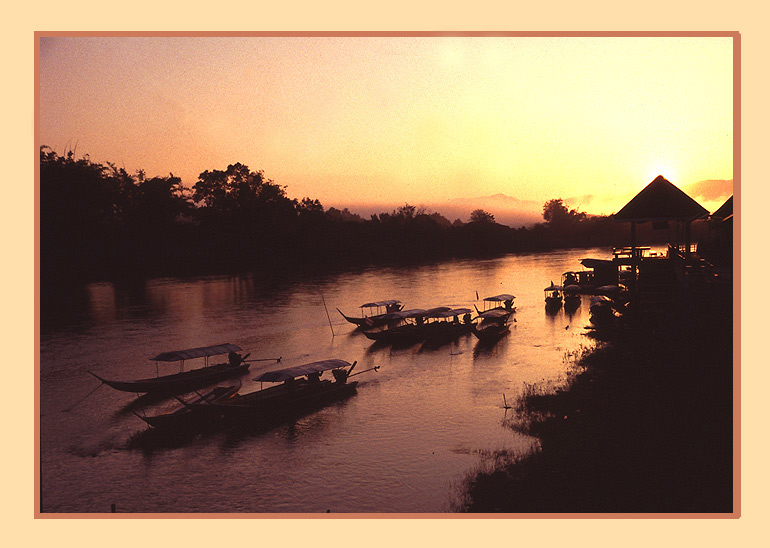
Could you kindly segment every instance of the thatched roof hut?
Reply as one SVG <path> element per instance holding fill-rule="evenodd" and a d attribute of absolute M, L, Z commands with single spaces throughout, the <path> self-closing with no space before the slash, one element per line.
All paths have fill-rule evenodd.
<path fill-rule="evenodd" d="M 632 249 L 636 248 L 636 223 L 653 222 L 653 228 L 666 228 L 669 222 L 676 222 L 678 227 L 682 226 L 682 230 L 677 230 L 677 239 L 675 247 L 688 258 L 690 254 L 690 226 L 692 221 L 708 217 L 709 212 L 693 199 L 662 176 L 659 175 L 613 216 L 614 220 L 620 222 L 631 222 L 631 229 Z"/>
<path fill-rule="evenodd" d="M 713 218 L 723 220 L 727 220 L 732 218 L 733 212 L 733 196 L 731 196 L 721 207 L 710 216 Z"/>
<path fill-rule="evenodd" d="M 708 216 L 709 212 L 693 199 L 662 176 L 659 175 L 613 216 L 616 221 L 631 222 L 639 223 L 644 222 L 678 221 L 687 222 Z"/>

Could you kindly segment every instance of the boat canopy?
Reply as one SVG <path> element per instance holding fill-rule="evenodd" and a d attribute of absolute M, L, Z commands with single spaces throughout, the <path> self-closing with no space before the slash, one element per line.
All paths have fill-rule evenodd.
<path fill-rule="evenodd" d="M 551 281 L 551 285 L 545 288 L 544 291 L 555 291 L 564 289 L 562 287 L 562 286 L 552 284 L 554 283 L 552 282 Z"/>
<path fill-rule="evenodd" d="M 512 300 L 511 301 L 515 299 L 515 296 L 508 294 L 500 294 L 500 295 L 488 297 L 484 298 L 484 301 L 488 301 L 501 302 Z"/>
<path fill-rule="evenodd" d="M 239 346 L 232 344 L 227 343 L 223 344 L 189 349 L 161 353 L 155 357 L 149 358 L 153 361 L 162 361 L 167 362 L 178 361 L 202 357 L 206 357 L 216 355 L 226 354 L 230 352 L 238 352 L 242 350 Z"/>
<path fill-rule="evenodd" d="M 611 293 L 615 293 L 620 292 L 620 287 L 617 285 L 604 285 L 606 286 L 601 286 L 596 288 L 596 291 L 600 292 Z"/>
<path fill-rule="evenodd" d="M 423 309 L 409 309 L 411 310 L 402 311 L 393 313 L 394 319 L 404 319 L 411 318 L 424 317 L 429 312 Z"/>
<path fill-rule="evenodd" d="M 451 310 L 451 308 L 446 306 L 442 306 L 438 307 L 435 307 L 427 310 L 425 314 L 426 317 L 442 317 L 438 315 L 440 315 Z"/>
<path fill-rule="evenodd" d="M 253 380 L 263 382 L 281 382 L 302 376 L 334 369 L 349 367 L 350 363 L 341 359 L 329 359 L 273 371 L 266 372 Z"/>
<path fill-rule="evenodd" d="M 477 317 L 484 319 L 499 319 L 508 317 L 512 312 L 505 310 L 499 309 L 494 309 L 479 313 Z"/>
<path fill-rule="evenodd" d="M 397 304 L 401 304 L 401 300 L 385 300 L 383 301 L 379 301 L 362 304 L 359 308 L 372 308 L 385 306 Z"/>
<path fill-rule="evenodd" d="M 612 300 L 610 298 L 604 295 L 596 295 L 591 298 L 591 305 L 611 304 Z"/>
<path fill-rule="evenodd" d="M 428 317 L 433 318 L 448 318 L 472 313 L 469 308 L 443 309 L 447 307 L 442 307 L 437 309 L 433 309 L 429 312 Z"/>
<path fill-rule="evenodd" d="M 589 258 L 581 259 L 581 263 L 584 267 L 592 269 L 606 267 L 610 267 L 614 265 L 612 260 L 601 259 Z"/>

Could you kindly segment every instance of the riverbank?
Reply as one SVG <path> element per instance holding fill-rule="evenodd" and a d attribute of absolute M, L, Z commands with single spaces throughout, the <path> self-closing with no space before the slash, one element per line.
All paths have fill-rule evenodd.
<path fill-rule="evenodd" d="M 465 512 L 557 513 L 733 513 L 733 367 L 733 321 L 731 287 L 713 287 L 653 315 L 643 316 L 612 332 L 595 334 L 603 341 L 595 350 L 587 353 L 576 362 L 565 387 L 536 386 L 528 391 L 518 403 L 515 427 L 540 439 L 540 449 L 530 455 L 468 477 L 458 510 Z"/>

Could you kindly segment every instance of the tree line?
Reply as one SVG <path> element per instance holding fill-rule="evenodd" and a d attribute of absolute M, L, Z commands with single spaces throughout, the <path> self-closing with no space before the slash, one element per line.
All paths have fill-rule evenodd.
<path fill-rule="evenodd" d="M 204 170 L 192 188 L 186 188 L 175 175 L 148 178 L 142 169 L 133 175 L 109 162 L 103 164 L 92 162 L 88 156 L 76 158 L 71 150 L 62 156 L 45 146 L 40 148 L 40 273 L 43 284 L 61 281 L 91 281 L 124 277 L 227 273 L 252 270 L 299 271 L 322 268 L 344 268 L 356 265 L 417 261 L 459 257 L 486 257 L 512 252 L 545 250 L 556 248 L 622 244 L 628 240 L 628 227 L 601 216 L 591 216 L 569 209 L 560 198 L 546 202 L 543 209 L 544 222 L 529 228 L 513 228 L 496 223 L 492 214 L 479 208 L 471 213 L 469 221 L 450 220 L 439 214 L 409 204 L 365 219 L 345 209 L 325 208 L 316 198 L 288 198 L 284 187 L 239 162 L 221 170 Z"/>

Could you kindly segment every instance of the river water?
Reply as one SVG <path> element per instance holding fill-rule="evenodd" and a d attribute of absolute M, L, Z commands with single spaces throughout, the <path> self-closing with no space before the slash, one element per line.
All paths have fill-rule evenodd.
<path fill-rule="evenodd" d="M 189 279 L 157 279 L 126 285 L 95 283 L 58 299 L 45 310 L 40 339 L 40 511 L 47 513 L 108 513 L 114 503 L 118 512 L 185 513 L 441 513 L 453 511 L 466 476 L 491 462 L 497 454 L 524 454 L 538 442 L 509 428 L 515 412 L 503 408 L 531 383 L 562 380 L 574 353 L 590 346 L 587 296 L 575 314 L 545 314 L 543 288 L 569 270 L 579 270 L 582 257 L 608 257 L 608 249 L 585 249 L 514 255 L 485 260 L 459 260 L 413 267 L 375 268 L 284 282 L 252 276 L 220 276 Z M 238 344 L 254 358 L 282 360 L 255 362 L 246 376 L 219 384 L 242 384 L 242 393 L 260 388 L 252 379 L 262 371 L 330 358 L 357 361 L 357 371 L 380 365 L 380 371 L 361 374 L 356 395 L 270 429 L 209 432 L 180 444 L 139 443 L 148 427 L 135 414 L 170 407 L 170 401 L 155 403 L 144 409 L 135 405 L 136 396 L 103 385 L 87 371 L 109 378 L 132 380 L 156 375 L 156 366 L 149 358 L 161 352 L 227 342 Z M 418 344 L 408 348 L 378 347 L 347 323 L 334 308 L 354 316 L 362 302 L 398 298 L 409 308 L 482 306 L 476 299 L 501 293 L 515 294 L 517 310 L 510 334 L 490 348 L 482 348 L 470 333 L 452 344 L 428 349 Z M 160 374 L 179 370 L 165 364 Z"/>

